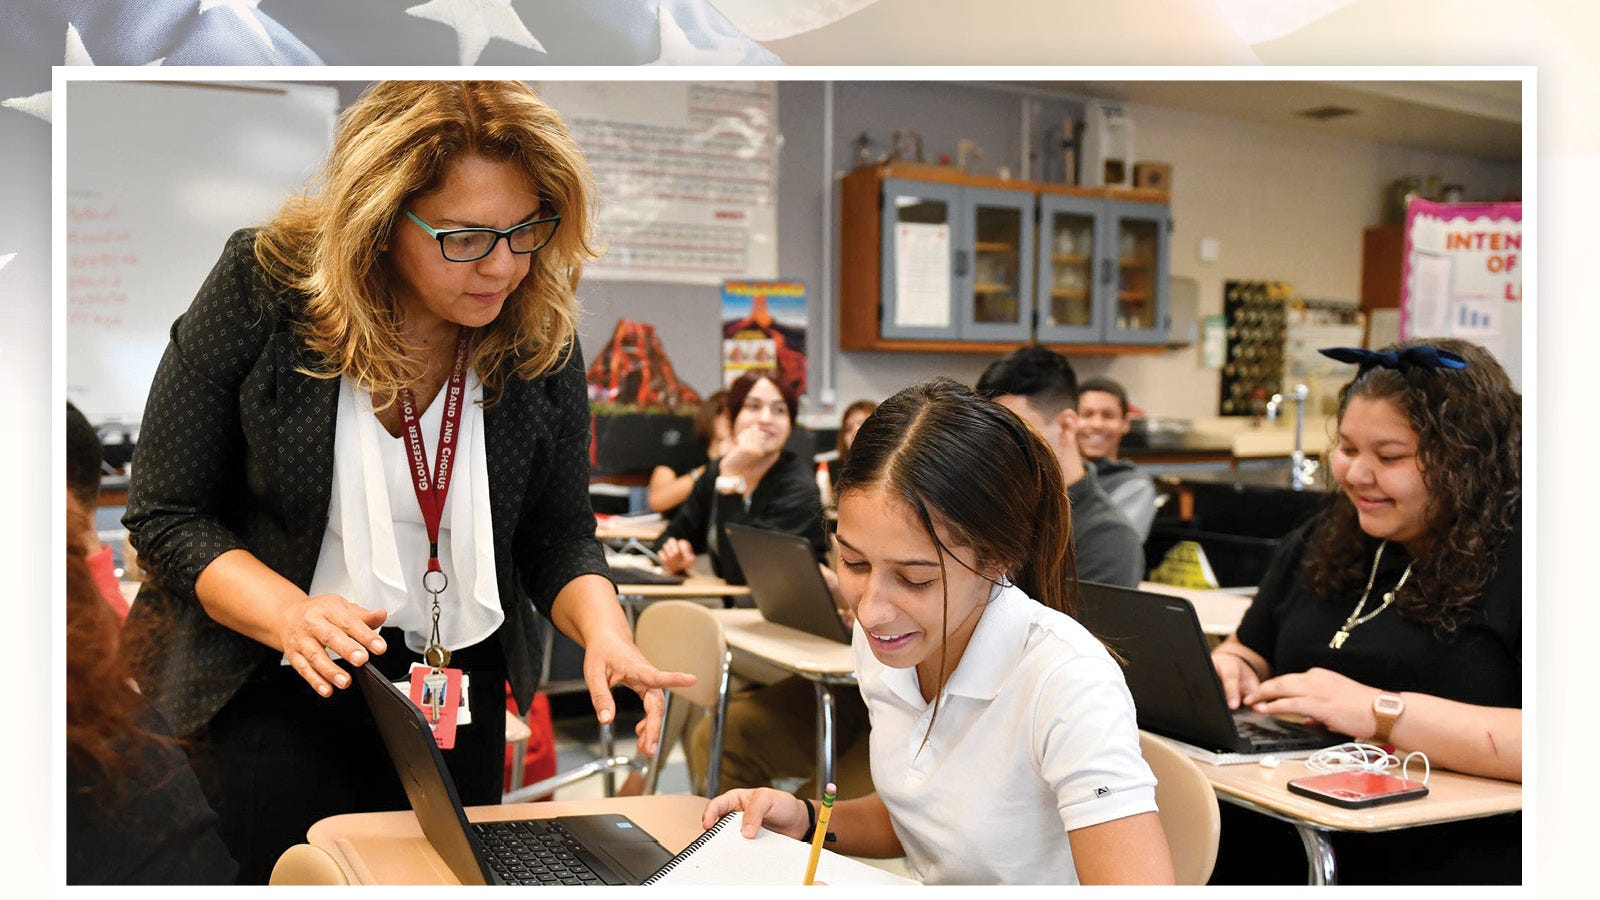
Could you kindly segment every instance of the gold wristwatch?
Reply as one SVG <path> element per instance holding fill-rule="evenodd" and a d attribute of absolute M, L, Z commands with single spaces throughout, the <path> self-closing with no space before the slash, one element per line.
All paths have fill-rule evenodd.
<path fill-rule="evenodd" d="M 1390 733 L 1397 720 L 1406 708 L 1403 700 L 1398 694 L 1381 692 L 1374 698 L 1372 707 L 1376 722 L 1376 728 L 1369 743 L 1387 747 L 1390 743 Z"/>

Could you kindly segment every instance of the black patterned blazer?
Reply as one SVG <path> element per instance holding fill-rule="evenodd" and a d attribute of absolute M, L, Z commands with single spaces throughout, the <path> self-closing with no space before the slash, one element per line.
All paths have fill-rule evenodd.
<path fill-rule="evenodd" d="M 313 361 L 295 329 L 304 296 L 269 279 L 253 257 L 254 229 L 234 233 L 189 309 L 174 324 L 144 410 L 125 520 L 141 560 L 153 570 L 129 616 L 126 632 L 141 689 L 181 736 L 191 734 L 211 720 L 258 666 L 279 660 L 281 653 L 210 620 L 195 595 L 195 579 L 214 558 L 230 549 L 243 548 L 302 589 L 309 588 L 326 526 L 331 493 L 339 381 L 297 372 Z M 569 581 L 587 572 L 608 576 L 588 495 L 589 416 L 581 350 L 576 347 L 564 367 L 533 381 L 507 376 L 500 402 L 485 411 L 485 437 L 497 582 L 506 621 L 497 632 L 518 706 L 526 710 L 536 688 L 541 656 L 534 608 L 548 616 L 555 596 Z"/>

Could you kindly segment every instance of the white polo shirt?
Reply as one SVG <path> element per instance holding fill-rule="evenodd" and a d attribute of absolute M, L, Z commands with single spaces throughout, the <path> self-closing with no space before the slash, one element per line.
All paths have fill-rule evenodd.
<path fill-rule="evenodd" d="M 949 679 L 930 738 L 922 744 L 934 706 L 922 700 L 915 669 L 891 669 L 877 662 L 857 624 L 853 644 L 860 685 L 871 719 L 871 772 L 874 785 L 887 807 L 914 876 L 928 884 L 1079 883 L 1066 832 L 1156 809 L 1155 779 L 1140 752 L 1134 705 L 1118 665 L 1092 635 L 1074 620 L 1035 601 L 1016 587 L 1007 587 L 985 608 L 961 661 Z"/>

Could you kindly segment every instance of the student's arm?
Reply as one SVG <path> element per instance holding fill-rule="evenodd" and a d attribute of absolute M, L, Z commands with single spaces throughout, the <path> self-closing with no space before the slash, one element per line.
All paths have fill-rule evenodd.
<path fill-rule="evenodd" d="M 1471 705 L 1421 693 L 1401 692 L 1406 707 L 1391 731 L 1390 740 L 1402 753 L 1417 749 L 1427 754 L 1431 765 L 1466 773 L 1516 781 L 1522 781 L 1522 713 L 1520 709 Z M 1327 669 L 1314 668 L 1305 672 L 1289 674 L 1266 680 L 1243 700 L 1258 712 L 1276 715 L 1286 713 L 1308 716 L 1335 731 L 1363 740 L 1372 737 L 1378 725 L 1371 706 L 1379 688 L 1366 685 Z"/>
<path fill-rule="evenodd" d="M 810 821 L 805 799 L 770 788 L 733 790 L 709 801 L 702 817 L 702 827 L 708 828 L 724 815 L 735 810 L 742 810 L 741 833 L 752 839 L 760 828 L 800 840 Z M 895 832 L 886 807 L 876 793 L 864 797 L 835 802 L 827 830 L 837 836 L 837 840 L 824 845 L 830 850 L 847 855 L 872 858 L 892 858 L 904 855 L 904 850 Z"/>
<path fill-rule="evenodd" d="M 1174 884 L 1174 877 L 1169 849 L 1157 813 L 1147 812 L 1073 830 L 1067 834 L 1079 883 L 1086 885 L 1111 884 Z"/>
<path fill-rule="evenodd" d="M 658 513 L 673 509 L 679 506 L 687 499 L 698 477 L 705 469 L 704 465 L 680 476 L 667 466 L 657 466 L 652 470 L 647 487 L 647 504 L 650 510 Z"/>

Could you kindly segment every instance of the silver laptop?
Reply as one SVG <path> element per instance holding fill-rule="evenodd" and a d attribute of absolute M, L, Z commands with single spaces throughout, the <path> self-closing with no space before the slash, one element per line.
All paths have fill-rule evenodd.
<path fill-rule="evenodd" d="M 372 712 L 390 756 L 426 838 L 462 884 L 640 885 L 672 857 L 653 837 L 624 816 L 611 814 L 470 823 L 423 712 L 370 664 L 355 668 L 355 677 Z"/>
<path fill-rule="evenodd" d="M 1344 739 L 1320 726 L 1282 720 L 1248 710 L 1230 710 L 1210 656 L 1210 648 L 1192 604 L 1179 597 L 1081 581 L 1077 620 L 1125 660 L 1124 674 L 1135 705 L 1139 728 L 1214 752 L 1247 754 L 1276 753 L 1314 749 L 1338 744 Z"/>
<path fill-rule="evenodd" d="M 761 529 L 729 522 L 723 527 L 762 617 L 768 621 L 846 644 L 851 643 L 851 631 L 845 627 L 821 573 L 810 543 L 802 537 L 782 532 Z"/>

